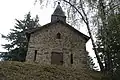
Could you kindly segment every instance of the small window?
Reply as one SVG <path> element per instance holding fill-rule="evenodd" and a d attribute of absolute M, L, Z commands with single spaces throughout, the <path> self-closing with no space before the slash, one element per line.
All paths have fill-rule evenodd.
<path fill-rule="evenodd" d="M 57 33 L 56 37 L 57 39 L 61 39 L 61 34 L 59 33 Z"/>
<path fill-rule="evenodd" d="M 36 60 L 37 50 L 35 50 L 34 61 L 33 59 L 34 63 Z"/>
<path fill-rule="evenodd" d="M 73 64 L 73 54 L 71 54 L 71 64 Z"/>

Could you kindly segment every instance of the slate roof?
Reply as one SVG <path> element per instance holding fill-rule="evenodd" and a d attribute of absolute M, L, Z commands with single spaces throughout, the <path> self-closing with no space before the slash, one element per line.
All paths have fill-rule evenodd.
<path fill-rule="evenodd" d="M 65 16 L 65 14 L 60 5 L 60 4 L 59 2 L 55 10 L 52 15 L 54 15 L 57 16 L 55 15 L 60 16 Z"/>

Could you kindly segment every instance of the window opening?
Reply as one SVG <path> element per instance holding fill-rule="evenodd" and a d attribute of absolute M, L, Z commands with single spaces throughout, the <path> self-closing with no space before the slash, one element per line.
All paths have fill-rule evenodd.
<path fill-rule="evenodd" d="M 33 59 L 34 63 L 36 60 L 37 50 L 35 50 L 34 61 Z"/>
<path fill-rule="evenodd" d="M 71 54 L 71 64 L 73 64 L 73 54 Z"/>
<path fill-rule="evenodd" d="M 57 39 L 61 39 L 61 34 L 59 33 L 57 33 Z"/>

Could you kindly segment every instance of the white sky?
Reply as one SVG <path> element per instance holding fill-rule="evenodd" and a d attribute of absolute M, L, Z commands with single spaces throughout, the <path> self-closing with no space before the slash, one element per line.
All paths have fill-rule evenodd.
<path fill-rule="evenodd" d="M 10 31 L 10 29 L 14 28 L 15 23 L 16 23 L 15 19 L 21 20 L 25 18 L 24 17 L 30 10 L 32 17 L 35 17 L 38 13 L 40 20 L 40 22 L 38 22 L 42 25 L 46 24 L 46 23 L 50 22 L 51 15 L 53 11 L 53 8 L 49 7 L 42 9 L 41 10 L 39 5 L 38 3 L 35 7 L 34 2 L 36 0 L 1 0 L 0 3 L 0 26 L 1 24 L 0 30 L 0 34 L 2 34 L 7 35 Z M 5 43 L 7 43 L 7 41 L 5 41 L 5 40 L 1 38 L 1 35 L 0 38 L 0 52 L 3 51 L 5 51 L 2 47 L 1 45 Z"/>
<path fill-rule="evenodd" d="M 40 21 L 39 20 L 40 25 L 43 25 L 48 23 L 49 21 L 50 23 L 51 17 L 52 12 L 53 14 L 54 8 L 53 10 L 52 6 L 48 6 L 46 9 L 44 6 L 44 9 L 40 9 L 40 7 L 39 3 L 35 5 L 34 6 L 34 1 L 36 0 L 1 0 L 0 3 L 0 27 L 1 25 L 0 30 L 0 34 L 2 34 L 7 35 L 10 31 L 10 29 L 14 28 L 15 23 L 15 19 L 21 20 L 24 19 L 24 15 L 26 15 L 30 10 L 32 17 L 35 17 L 35 15 L 39 15 Z M 94 57 L 94 54 L 92 50 L 92 46 L 90 44 L 90 40 L 87 45 L 87 50 L 91 53 L 89 54 L 93 56 L 91 57 Z M 4 44 L 8 42 L 6 41 L 5 40 L 1 38 L 1 35 L 0 37 L 0 52 L 5 51 L 2 47 L 1 44 Z M 81 31 L 84 32 L 86 35 L 86 31 Z"/>

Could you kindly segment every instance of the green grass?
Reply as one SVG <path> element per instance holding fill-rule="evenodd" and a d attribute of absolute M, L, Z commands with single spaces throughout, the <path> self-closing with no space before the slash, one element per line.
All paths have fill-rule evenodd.
<path fill-rule="evenodd" d="M 102 80 L 100 79 L 104 76 L 101 73 L 87 70 L 86 69 L 82 69 L 76 70 L 69 67 L 70 68 L 66 67 L 53 65 L 40 65 L 36 63 L 28 63 L 24 62 L 26 63 L 18 62 L 6 61 L 4 62 L 0 62 L 0 80 Z"/>

